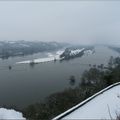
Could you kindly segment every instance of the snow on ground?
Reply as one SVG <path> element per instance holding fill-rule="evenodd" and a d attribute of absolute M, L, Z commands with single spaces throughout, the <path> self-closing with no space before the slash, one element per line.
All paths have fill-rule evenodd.
<path fill-rule="evenodd" d="M 52 57 L 55 56 L 51 53 L 47 53 L 48 57 Z"/>
<path fill-rule="evenodd" d="M 80 53 L 80 52 L 84 50 L 84 54 L 87 55 L 93 54 L 93 50 L 85 50 L 85 48 L 81 48 L 83 49 L 79 49 L 71 50 L 70 55 L 73 56 L 71 55 L 76 55 Z"/>
<path fill-rule="evenodd" d="M 71 51 L 70 55 L 74 55 L 78 54 L 86 48 L 81 48 L 83 49 L 79 49 L 71 50 Z"/>
<path fill-rule="evenodd" d="M 32 61 L 35 63 L 40 63 L 54 61 L 55 59 L 58 60 L 61 58 L 59 57 L 64 51 L 65 50 L 61 50 L 57 51 L 57 52 L 53 54 L 54 53 L 48 53 L 48 57 L 35 59 L 33 60 L 29 60 L 25 61 L 17 62 L 17 64 L 28 63 L 30 63 Z"/>
<path fill-rule="evenodd" d="M 12 119 L 19 120 L 17 119 L 22 120 L 27 120 L 21 115 L 23 114 L 12 109 L 10 109 L 0 108 L 0 120 L 3 119 L 7 120 L 8 118 L 9 120 Z"/>
<path fill-rule="evenodd" d="M 118 85 L 111 88 L 110 87 L 112 86 L 109 87 L 110 89 L 107 88 L 101 91 L 89 98 L 77 105 L 65 112 L 53 119 L 55 120 L 59 118 L 59 117 L 65 115 L 65 118 L 64 116 L 62 119 L 91 119 L 116 119 L 117 114 L 119 114 L 120 116 L 120 83 L 117 83 Z M 77 108 L 76 110 L 67 115 L 66 116 L 65 114 L 69 112 L 74 109 Z M 78 107 L 79 105 L 79 109 Z M 97 95 L 99 96 L 96 96 Z M 94 97 L 96 98 L 93 98 Z M 92 98 L 94 99 L 91 99 Z M 91 101 L 88 101 L 89 100 Z"/>
<path fill-rule="evenodd" d="M 56 60 L 60 60 L 60 56 L 64 51 L 65 50 L 60 50 L 55 53 L 52 53 L 48 52 L 47 55 L 47 57 L 43 58 L 39 58 L 31 60 L 21 61 L 16 63 L 16 64 L 20 64 L 27 63 L 29 64 L 31 61 L 35 63 L 40 63 L 54 61 L 56 58 Z M 71 50 L 70 56 L 71 55 L 75 55 L 79 53 L 85 49 L 86 48 L 82 48 L 82 49 Z M 85 50 L 84 53 L 88 55 L 88 54 L 92 54 L 94 52 L 91 50 Z"/>
<path fill-rule="evenodd" d="M 61 55 L 64 51 L 65 50 L 60 50 L 56 52 L 57 55 Z"/>

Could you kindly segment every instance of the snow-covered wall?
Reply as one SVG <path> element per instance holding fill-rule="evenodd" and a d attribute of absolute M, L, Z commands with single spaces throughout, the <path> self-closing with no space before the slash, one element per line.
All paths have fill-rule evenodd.
<path fill-rule="evenodd" d="M 117 83 L 116 83 L 104 89 L 92 96 L 87 99 L 79 104 L 70 109 L 65 112 L 61 114 L 52 120 L 67 119 L 65 120 L 70 119 L 116 119 L 118 113 L 119 115 L 120 113 L 120 82 L 119 82 Z"/>

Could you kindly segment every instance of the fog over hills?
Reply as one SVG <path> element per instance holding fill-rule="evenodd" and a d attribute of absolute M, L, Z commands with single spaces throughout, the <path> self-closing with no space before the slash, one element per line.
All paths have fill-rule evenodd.
<path fill-rule="evenodd" d="M 0 30 L 1 34 L 0 36 L 0 40 L 30 40 L 35 41 L 33 40 L 44 41 L 55 41 L 72 43 L 77 44 L 111 44 L 119 44 L 120 46 L 120 33 L 119 35 L 120 27 L 120 2 L 118 1 L 55 1 L 16 1 L 6 1 L 8 2 L 1 1 L 0 4 Z"/>

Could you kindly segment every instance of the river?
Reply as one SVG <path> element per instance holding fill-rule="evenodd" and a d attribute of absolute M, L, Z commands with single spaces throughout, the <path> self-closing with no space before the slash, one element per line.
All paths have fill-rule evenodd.
<path fill-rule="evenodd" d="M 100 64 L 104 64 L 106 65 L 111 55 L 115 57 L 120 55 L 119 54 L 105 46 L 96 46 L 95 49 L 95 54 L 85 55 L 83 57 L 70 60 L 71 61 L 67 61 L 59 62 L 60 61 L 55 62 L 51 61 L 52 62 L 44 63 L 36 64 L 36 65 L 32 67 L 28 64 L 14 64 L 17 62 L 33 59 L 41 57 L 46 56 L 46 54 L 39 53 L 37 54 L 21 57 L 12 57 L 8 59 L 2 60 L 0 60 L 0 105 L 3 106 L 3 105 L 8 106 L 15 106 L 21 108 L 25 107 L 30 104 L 42 101 L 46 97 L 53 93 L 61 91 L 65 89 L 66 88 L 71 87 L 69 83 L 69 76 L 74 75 L 76 79 L 76 83 L 77 85 L 80 81 L 80 77 L 84 70 L 90 69 L 89 68 L 89 64 L 95 64 L 99 65 Z M 9 65 L 12 65 L 12 69 L 10 71 L 8 68 Z"/>

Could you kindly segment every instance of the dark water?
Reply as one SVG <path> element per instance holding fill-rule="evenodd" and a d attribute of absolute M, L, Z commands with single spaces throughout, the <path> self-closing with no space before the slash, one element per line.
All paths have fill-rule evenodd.
<path fill-rule="evenodd" d="M 107 64 L 108 61 L 111 55 L 115 57 L 120 55 L 116 52 L 106 47 L 102 46 L 97 46 L 96 48 L 95 46 L 96 54 L 86 55 L 81 58 L 77 58 L 73 60 L 67 61 L 65 61 L 61 63 L 58 61 L 56 63 L 52 62 L 46 63 L 37 64 L 33 67 L 30 67 L 29 64 L 15 64 L 16 62 L 35 58 L 39 58 L 39 56 L 45 56 L 45 54 L 39 54 L 31 55 L 24 57 L 20 57 L 10 58 L 6 60 L 0 60 L 0 105 L 7 105 L 20 107 L 24 107 L 32 103 L 38 102 L 42 100 L 47 96 L 53 93 L 64 90 L 65 88 L 70 87 L 69 80 L 68 80 L 71 75 L 75 75 L 77 82 L 76 84 L 80 82 L 80 77 L 84 70 L 89 69 L 89 65 L 87 64 Z M 10 65 L 11 63 L 14 67 L 10 70 L 8 69 L 8 65 Z"/>

